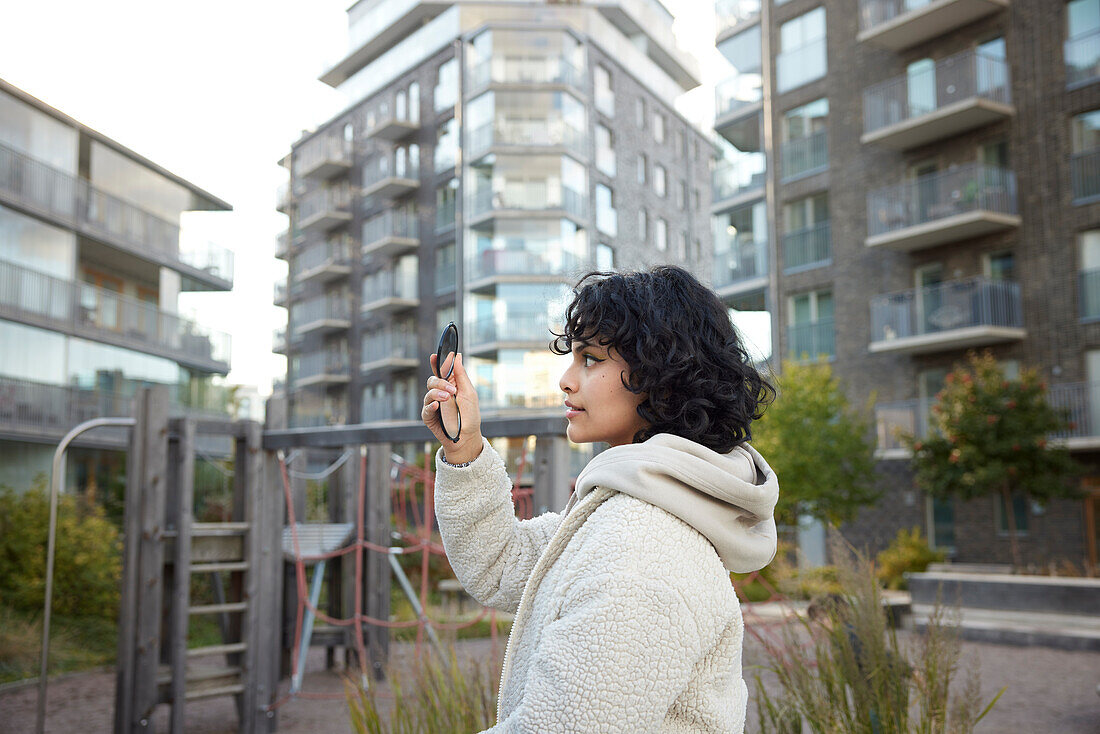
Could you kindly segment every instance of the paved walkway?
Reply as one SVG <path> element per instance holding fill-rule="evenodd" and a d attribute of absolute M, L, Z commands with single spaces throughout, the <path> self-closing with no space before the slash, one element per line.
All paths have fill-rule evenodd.
<path fill-rule="evenodd" d="M 964 660 L 978 660 L 984 699 L 990 698 L 1002 685 L 1008 689 L 978 729 L 979 734 L 1097 734 L 1100 730 L 1100 699 L 1095 692 L 1100 679 L 1100 654 L 964 642 Z M 69 677 L 50 685 L 47 732 L 111 732 L 114 697 L 114 674 L 100 672 Z M 352 731 L 344 700 L 312 700 L 297 698 L 279 709 L 278 731 L 283 734 L 332 734 Z M 194 734 L 231 734 L 236 731 L 236 714 L 231 698 L 192 703 L 187 710 L 187 732 Z M 29 686 L 0 693 L 0 734 L 23 734 L 33 731 L 36 687 Z M 324 670 L 324 652 L 318 648 L 309 656 L 305 690 L 337 694 L 344 692 L 342 676 Z M 456 647 L 464 660 L 486 660 L 492 655 L 488 640 L 462 641 Z M 748 634 L 745 652 L 745 674 L 751 685 L 755 667 L 765 661 L 761 645 Z M 412 659 L 412 646 L 402 644 L 393 646 L 394 663 L 405 666 Z M 154 719 L 155 731 L 167 732 L 167 707 L 159 707 Z M 746 732 L 757 731 L 751 708 Z"/>

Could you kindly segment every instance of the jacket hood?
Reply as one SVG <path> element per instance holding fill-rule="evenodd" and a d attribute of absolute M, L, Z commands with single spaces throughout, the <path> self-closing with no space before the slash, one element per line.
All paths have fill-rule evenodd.
<path fill-rule="evenodd" d="M 776 475 L 757 451 L 745 442 L 726 454 L 721 454 L 688 439 L 670 434 L 657 434 L 644 442 L 610 448 L 593 458 L 576 479 L 576 499 L 580 500 L 597 486 L 613 489 L 662 508 L 689 524 L 706 537 L 715 548 L 727 570 L 742 573 L 758 570 L 769 564 L 776 552 L 777 536 L 773 513 L 779 489 Z"/>

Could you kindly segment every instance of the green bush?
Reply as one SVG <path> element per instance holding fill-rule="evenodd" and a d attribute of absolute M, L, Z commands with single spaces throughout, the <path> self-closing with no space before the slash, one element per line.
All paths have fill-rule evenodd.
<path fill-rule="evenodd" d="M 841 593 L 842 589 L 839 579 L 838 569 L 834 566 L 822 566 L 795 571 L 779 580 L 779 590 L 790 599 L 807 600 L 826 595 Z"/>
<path fill-rule="evenodd" d="M 889 589 L 898 590 L 908 588 L 904 574 L 908 572 L 924 572 L 930 563 L 944 561 L 944 552 L 932 550 L 917 526 L 908 531 L 904 529 L 900 530 L 888 548 L 876 555 L 877 578 Z"/>
<path fill-rule="evenodd" d="M 121 572 L 121 550 L 118 530 L 107 518 L 103 508 L 72 495 L 59 498 L 53 590 L 53 610 L 56 614 L 114 619 L 117 613 Z M 44 600 L 49 513 L 49 497 L 45 490 L 45 479 L 41 477 L 29 491 L 19 495 L 11 488 L 0 488 L 0 595 L 7 606 L 19 611 L 30 612 L 41 611 Z"/>

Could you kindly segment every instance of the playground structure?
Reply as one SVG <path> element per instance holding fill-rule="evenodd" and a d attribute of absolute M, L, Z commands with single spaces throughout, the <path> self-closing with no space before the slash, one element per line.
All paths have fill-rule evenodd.
<path fill-rule="evenodd" d="M 435 630 L 455 630 L 495 613 L 484 609 L 474 619 L 456 623 L 428 617 L 428 556 L 444 552 L 433 536 L 433 457 L 425 456 L 425 468 L 395 460 L 391 445 L 415 441 L 429 448 L 432 435 L 419 423 L 287 429 L 282 401 L 269 402 L 266 428 L 254 422 L 169 418 L 167 391 L 152 387 L 137 394 L 128 450 L 114 729 L 117 734 L 153 731 L 154 709 L 169 706 L 169 731 L 184 732 L 186 703 L 213 697 L 233 696 L 241 733 L 275 732 L 278 709 L 297 696 L 314 696 L 301 688 L 302 660 L 309 647 L 325 647 L 330 667 L 339 648 L 345 651 L 348 672 L 357 667 L 361 686 L 384 675 L 392 627 L 417 627 L 417 646 L 436 639 Z M 487 438 L 525 438 L 517 472 L 529 487 L 513 487 L 519 515 L 564 507 L 569 494 L 569 449 L 559 416 L 485 419 L 481 427 Z M 196 446 L 199 436 L 227 436 L 233 443 L 231 502 L 220 521 L 197 522 L 194 509 Z M 328 483 L 324 522 L 300 523 L 306 516 L 306 483 L 321 475 Z M 220 638 L 216 644 L 189 646 L 189 629 L 195 617 L 214 617 Z M 396 578 L 416 612 L 415 621 L 390 621 L 390 587 Z M 322 450 L 340 458 L 321 473 L 304 472 L 306 450 Z M 414 589 L 397 561 L 397 555 L 420 553 L 420 589 Z M 47 681 L 40 680 L 39 732 L 44 724 Z M 214 601 L 192 598 L 208 581 Z M 327 566 L 327 597 L 321 605 L 318 592 Z M 280 680 L 291 678 L 290 690 L 280 697 Z M 533 458 L 525 449 L 534 435 Z M 312 589 L 305 580 L 312 566 Z"/>

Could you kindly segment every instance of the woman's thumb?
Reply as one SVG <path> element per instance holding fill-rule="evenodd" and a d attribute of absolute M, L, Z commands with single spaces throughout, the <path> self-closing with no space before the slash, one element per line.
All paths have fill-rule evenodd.
<path fill-rule="evenodd" d="M 474 388 L 473 384 L 465 370 L 461 353 L 457 353 L 454 369 L 457 385 L 463 390 L 473 392 Z"/>

